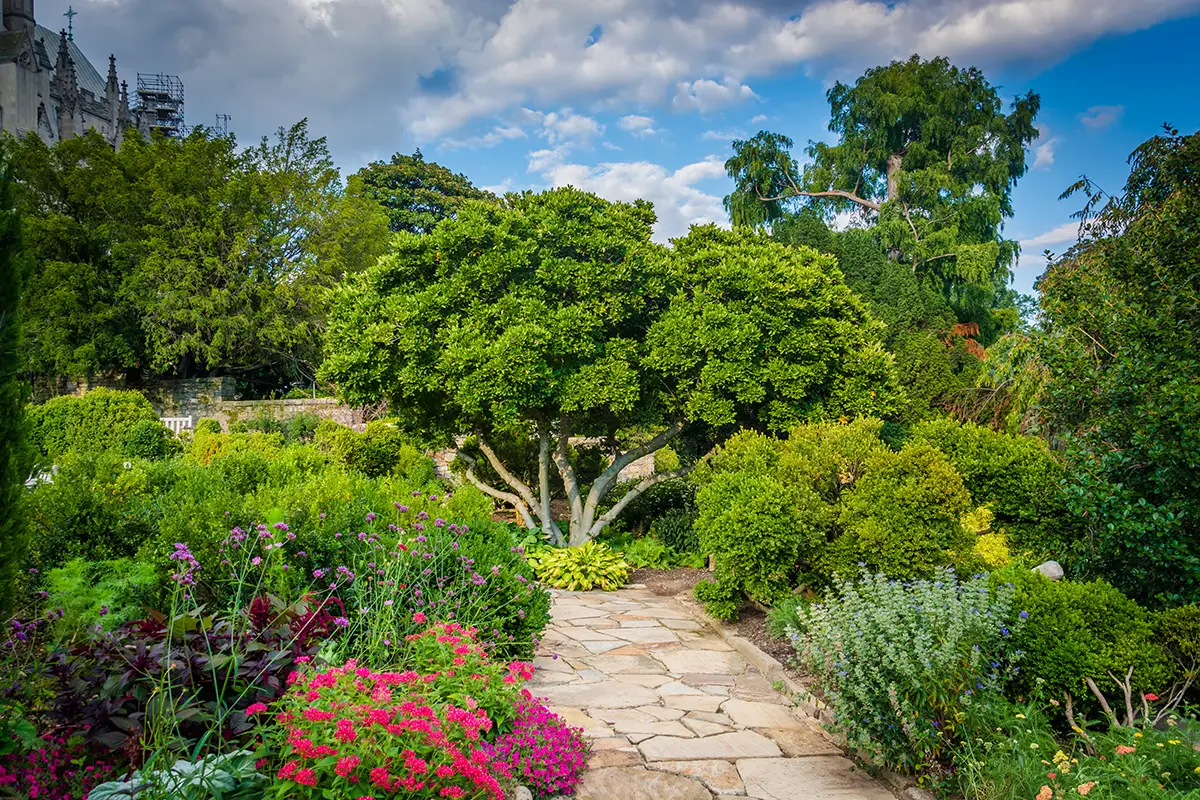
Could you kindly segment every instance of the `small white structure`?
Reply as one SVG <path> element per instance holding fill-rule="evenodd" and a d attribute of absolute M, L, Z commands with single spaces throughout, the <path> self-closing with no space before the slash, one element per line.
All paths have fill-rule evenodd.
<path fill-rule="evenodd" d="M 159 420 L 177 436 L 184 430 L 193 430 L 193 417 L 189 415 L 186 417 L 164 417 Z"/>

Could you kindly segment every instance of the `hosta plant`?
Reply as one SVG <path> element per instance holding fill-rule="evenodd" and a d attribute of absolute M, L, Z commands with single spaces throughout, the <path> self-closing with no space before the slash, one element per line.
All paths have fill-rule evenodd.
<path fill-rule="evenodd" d="M 548 586 L 573 591 L 586 591 L 596 588 L 612 592 L 625 583 L 631 568 L 619 554 L 603 544 L 593 541 L 578 547 L 546 550 L 530 557 L 539 580 Z"/>

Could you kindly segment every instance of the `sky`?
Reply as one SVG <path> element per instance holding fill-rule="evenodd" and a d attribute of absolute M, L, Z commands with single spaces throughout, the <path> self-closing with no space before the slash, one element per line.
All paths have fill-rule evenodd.
<path fill-rule="evenodd" d="M 1188 53 L 1200 38 L 1199 0 L 606 0 L 73 0 L 75 40 L 104 74 L 109 53 L 116 55 L 119 74 L 133 85 L 137 72 L 177 74 L 185 82 L 187 123 L 212 125 L 216 114 L 230 114 L 230 129 L 243 144 L 308 117 L 311 134 L 325 136 L 344 175 L 395 152 L 421 152 L 492 191 L 538 189 L 571 184 L 613 200 L 649 199 L 656 205 L 659 240 L 684 234 L 692 223 L 728 223 L 721 201 L 732 187 L 723 167 L 733 140 L 765 130 L 786 134 L 801 148 L 810 140 L 829 140 L 827 90 L 836 81 L 851 82 L 868 67 L 917 54 L 982 68 L 1007 101 L 1030 90 L 1041 95 L 1040 135 L 1028 154 L 1029 171 L 1014 191 L 1015 215 L 1004 232 L 1023 244 L 1013 286 L 1027 293 L 1044 267 L 1043 250 L 1062 251 L 1075 239 L 1078 198 L 1059 202 L 1059 192 L 1084 173 L 1112 192 L 1123 184 L 1128 153 L 1168 122 L 1186 133 L 1200 129 L 1200 61 Z M 36 0 L 37 21 L 55 29 L 65 26 L 66 0 Z"/>

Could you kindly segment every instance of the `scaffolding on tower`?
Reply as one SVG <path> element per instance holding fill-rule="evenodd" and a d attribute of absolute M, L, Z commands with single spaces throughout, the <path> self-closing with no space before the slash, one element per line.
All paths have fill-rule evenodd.
<path fill-rule="evenodd" d="M 184 119 L 184 87 L 180 77 L 171 75 L 137 73 L 137 90 L 138 104 L 136 110 L 139 115 L 142 127 L 148 132 L 159 131 L 169 137 L 178 138 L 186 136 L 187 132 Z"/>

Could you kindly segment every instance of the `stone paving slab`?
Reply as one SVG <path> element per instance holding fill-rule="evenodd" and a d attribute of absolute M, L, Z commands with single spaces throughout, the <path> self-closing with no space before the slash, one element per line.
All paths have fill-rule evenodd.
<path fill-rule="evenodd" d="M 894 800 L 894 795 L 848 761 L 814 721 L 772 689 L 771 683 L 684 605 L 641 588 L 629 587 L 615 592 L 553 592 L 552 618 L 535 661 L 537 669 L 527 688 L 572 725 L 582 728 L 593 743 L 589 769 L 575 797 L 579 800 L 704 800 L 742 796 L 759 800 Z"/>

